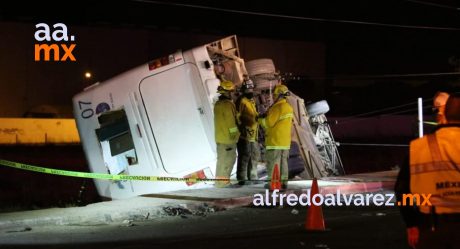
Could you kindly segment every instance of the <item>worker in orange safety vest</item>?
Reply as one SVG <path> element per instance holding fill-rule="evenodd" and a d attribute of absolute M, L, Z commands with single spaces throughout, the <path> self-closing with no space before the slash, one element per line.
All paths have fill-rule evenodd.
<path fill-rule="evenodd" d="M 443 112 L 438 113 L 438 126 L 435 132 L 414 140 L 410 143 L 409 160 L 401 169 L 395 186 L 395 190 L 401 213 L 407 228 L 408 243 L 413 248 L 421 249 L 426 248 L 460 248 L 460 237 L 458 233 L 460 229 L 460 113 L 460 94 L 453 94 L 448 97 Z M 408 194 L 409 198 L 418 197 L 420 201 L 417 206 L 401 206 L 407 201 L 403 197 Z M 438 107 L 443 105 L 442 100 Z"/>

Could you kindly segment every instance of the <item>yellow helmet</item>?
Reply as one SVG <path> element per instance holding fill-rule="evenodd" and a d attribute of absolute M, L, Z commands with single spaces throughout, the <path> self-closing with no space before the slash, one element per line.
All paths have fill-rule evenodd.
<path fill-rule="evenodd" d="M 219 86 L 217 90 L 218 93 L 223 93 L 231 91 L 233 91 L 235 90 L 235 86 L 234 86 L 233 82 L 225 80 L 226 81 L 221 81 Z"/>
<path fill-rule="evenodd" d="M 274 95 L 279 95 L 281 94 L 286 96 L 289 95 L 289 91 L 287 87 L 284 85 L 283 85 L 279 84 L 281 85 L 276 85 L 273 92 Z"/>

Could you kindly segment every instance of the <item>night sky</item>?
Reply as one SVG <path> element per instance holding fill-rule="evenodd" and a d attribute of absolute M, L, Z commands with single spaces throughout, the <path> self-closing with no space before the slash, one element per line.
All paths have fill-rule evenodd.
<path fill-rule="evenodd" d="M 316 72 L 307 69 L 284 73 L 293 73 L 297 78 L 288 82 L 290 87 L 309 102 L 327 98 L 332 107 L 331 114 L 339 116 L 351 115 L 415 101 L 416 97 L 430 98 L 438 90 L 458 91 L 459 82 L 458 75 L 460 64 L 460 15 L 456 1 L 379 0 L 371 1 L 162 1 L 137 0 L 116 2 L 100 1 L 72 1 L 60 2 L 57 12 L 41 2 L 28 4 L 27 9 L 17 4 L 0 6 L 0 22 L 15 25 L 33 25 L 40 22 L 52 23 L 63 22 L 75 30 L 82 30 L 79 35 L 79 47 L 91 47 L 90 43 L 104 43 L 115 53 L 121 53 L 125 59 L 109 60 L 95 76 L 97 80 L 104 80 L 158 56 L 171 52 L 170 48 L 147 45 L 146 51 L 138 51 L 134 54 L 126 48 L 135 50 L 136 44 L 129 44 L 130 32 L 158 32 L 156 37 L 145 35 L 149 40 L 169 40 L 178 48 L 189 48 L 200 44 L 208 37 L 222 37 L 232 34 L 243 37 L 276 41 L 295 41 L 321 44 L 324 48 L 324 70 Z M 77 65 L 67 65 L 68 70 L 82 72 L 96 62 L 83 56 Z M 89 83 L 82 79 L 56 103 L 65 105 L 64 97 L 70 96 Z M 107 32 L 106 39 L 95 40 L 90 38 L 95 32 L 100 36 Z M 170 38 L 176 34 L 186 35 L 190 39 L 177 40 Z M 57 65 L 45 65 L 47 73 L 54 72 Z M 112 30 L 123 31 L 118 37 Z M 10 53 L 3 46 L 1 54 Z M 99 56 L 110 57 L 110 52 Z M 7 84 L 4 78 L 0 84 Z"/>

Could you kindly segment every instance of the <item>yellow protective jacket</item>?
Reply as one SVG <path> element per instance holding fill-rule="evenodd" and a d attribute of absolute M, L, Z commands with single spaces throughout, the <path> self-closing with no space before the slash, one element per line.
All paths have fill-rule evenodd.
<path fill-rule="evenodd" d="M 293 110 L 291 106 L 286 99 L 282 98 L 276 102 L 273 106 L 271 106 L 267 112 L 267 116 L 263 119 L 259 119 L 259 122 L 265 131 L 265 145 L 267 150 L 272 150 L 276 149 L 283 150 L 290 149 L 291 139 L 291 131 L 293 115 Z"/>
<path fill-rule="evenodd" d="M 257 119 L 258 113 L 256 108 L 255 101 L 247 98 L 243 96 L 240 101 L 238 110 L 239 112 L 240 130 L 241 134 L 240 138 L 244 139 L 248 141 L 253 142 L 257 141 L 258 133 L 258 126 Z"/>
<path fill-rule="evenodd" d="M 240 133 L 237 126 L 237 121 L 236 117 L 237 115 L 236 108 L 232 100 L 228 99 L 221 98 L 215 103 L 214 110 L 214 115 L 215 137 L 216 143 L 225 144 L 234 144 L 238 141 Z"/>
<path fill-rule="evenodd" d="M 460 127 L 444 127 L 439 129 L 434 133 L 412 141 L 410 145 L 410 184 L 411 194 L 415 193 L 427 195 L 432 194 L 430 201 L 435 207 L 435 213 L 460 213 Z M 431 207 L 426 205 L 418 207 L 422 213 L 430 213 Z"/>

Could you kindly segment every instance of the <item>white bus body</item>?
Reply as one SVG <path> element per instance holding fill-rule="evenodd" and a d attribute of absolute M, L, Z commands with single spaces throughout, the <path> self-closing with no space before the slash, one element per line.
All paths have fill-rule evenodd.
<path fill-rule="evenodd" d="M 183 52 L 177 52 L 166 57 L 147 63 L 101 83 L 97 83 L 78 94 L 73 99 L 74 111 L 81 140 L 91 171 L 97 173 L 121 174 L 150 176 L 214 178 L 216 159 L 213 118 L 213 102 L 217 95 L 216 90 L 220 81 L 216 76 L 208 48 L 214 44 L 226 46 L 237 51 L 236 37 L 232 36 L 222 40 Z M 115 181 L 95 180 L 98 192 L 102 196 L 116 199 L 148 194 L 191 188 L 202 188 L 214 184 L 202 182 L 193 184 L 184 182 Z"/>

